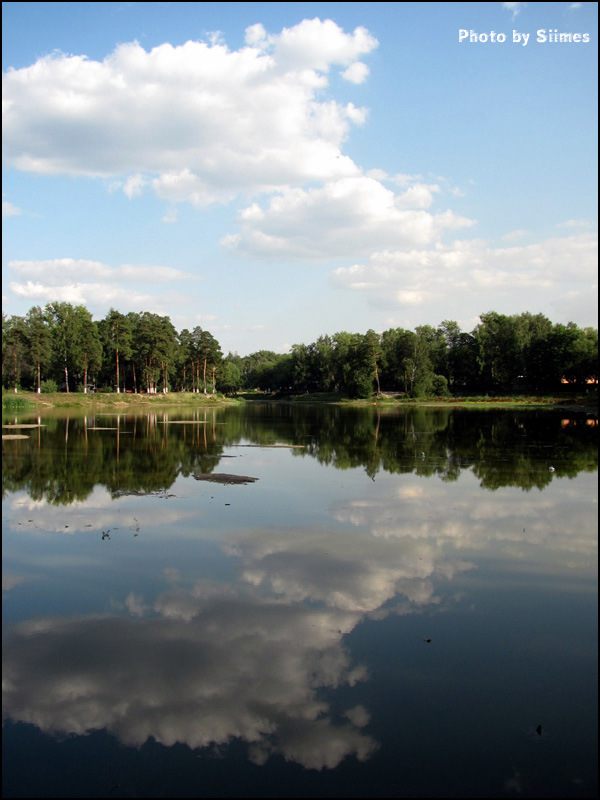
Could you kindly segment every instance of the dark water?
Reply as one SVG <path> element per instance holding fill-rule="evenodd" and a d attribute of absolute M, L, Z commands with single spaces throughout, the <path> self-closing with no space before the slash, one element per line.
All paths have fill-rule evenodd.
<path fill-rule="evenodd" d="M 363 409 L 250 406 L 187 414 L 177 411 L 146 416 L 46 417 L 42 427 L 19 430 L 28 439 L 3 441 L 3 796 L 17 797 L 595 797 L 597 793 L 597 426 L 583 415 L 550 412 L 417 410 L 404 412 Z M 237 484 L 200 479 L 221 474 L 258 479 Z"/>

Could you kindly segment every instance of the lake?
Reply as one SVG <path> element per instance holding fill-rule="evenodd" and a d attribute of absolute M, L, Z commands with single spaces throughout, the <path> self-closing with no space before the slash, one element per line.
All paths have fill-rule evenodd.
<path fill-rule="evenodd" d="M 148 414 L 22 415 L 2 422 L 34 425 L 2 432 L 26 437 L 3 439 L 3 797 L 597 797 L 597 420 L 582 413 L 548 410 L 479 410 L 250 404 L 197 411 L 164 408 Z"/>

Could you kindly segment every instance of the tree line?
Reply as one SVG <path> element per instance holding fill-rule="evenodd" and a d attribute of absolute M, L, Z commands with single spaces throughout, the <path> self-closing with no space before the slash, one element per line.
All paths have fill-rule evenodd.
<path fill-rule="evenodd" d="M 436 327 L 426 325 L 410 330 L 395 327 L 379 334 L 372 330 L 362 334 L 343 332 L 330 336 L 321 336 L 312 344 L 296 344 L 284 355 L 262 350 L 244 358 L 231 354 L 227 357 L 239 368 L 244 385 L 285 393 L 335 392 L 351 397 L 367 397 L 374 393 L 401 393 L 414 398 L 455 395 L 465 393 L 487 393 L 525 391 L 545 392 L 558 390 L 564 381 L 580 390 L 598 381 L 598 331 L 592 328 L 580 328 L 574 323 L 554 324 L 542 314 L 503 315 L 492 311 L 481 315 L 480 322 L 471 333 L 462 332 L 457 322 L 446 320 Z"/>
<path fill-rule="evenodd" d="M 153 393 L 175 391 L 216 392 L 216 368 L 222 369 L 222 353 L 218 342 L 210 332 L 198 327 L 178 333 L 168 317 L 148 312 L 122 314 L 112 308 L 103 320 L 95 321 L 85 306 L 62 302 L 48 303 L 44 308 L 34 307 L 24 317 L 3 315 L 2 332 L 2 369 L 3 387 L 31 389 L 38 392 L 46 390 L 84 391 L 95 386 L 103 390 Z"/>
<path fill-rule="evenodd" d="M 592 327 L 580 328 L 574 323 L 554 324 L 542 314 L 505 315 L 492 311 L 481 315 L 479 324 L 470 333 L 462 332 L 457 322 L 445 320 L 436 327 L 424 325 L 411 330 L 395 327 L 378 334 L 372 329 L 363 334 L 345 332 L 321 336 L 311 344 L 295 344 L 286 355 L 264 349 L 243 357 L 233 352 L 224 357 L 218 340 L 199 326 L 177 332 L 169 317 L 147 312 L 123 314 L 112 308 L 102 320 L 94 321 L 86 306 L 54 301 L 43 308 L 35 306 L 24 316 L 2 316 L 2 387 L 43 391 L 88 391 L 92 386 L 104 391 L 157 393 L 170 391 L 226 394 L 255 389 L 282 394 L 333 393 L 355 398 L 392 392 L 416 398 L 474 393 L 525 392 L 554 392 L 567 382 L 579 391 L 598 381 L 598 330 Z"/>

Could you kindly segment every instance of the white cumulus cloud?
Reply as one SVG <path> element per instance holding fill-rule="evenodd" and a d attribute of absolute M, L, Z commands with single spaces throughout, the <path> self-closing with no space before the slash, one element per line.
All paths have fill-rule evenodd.
<path fill-rule="evenodd" d="M 166 43 L 147 51 L 137 42 L 121 44 L 101 62 L 80 55 L 51 54 L 40 58 L 28 68 L 10 69 L 3 75 L 3 154 L 7 164 L 29 172 L 118 179 L 126 195 L 134 198 L 149 184 L 158 195 L 173 202 L 187 201 L 201 207 L 217 202 L 229 202 L 239 191 L 259 191 L 356 174 L 357 169 L 350 158 L 342 156 L 341 146 L 353 124 L 362 124 L 366 112 L 350 103 L 344 106 L 320 93 L 327 85 L 331 65 L 345 66 L 348 79 L 356 83 L 366 78 L 368 70 L 358 59 L 372 51 L 378 43 L 364 27 L 347 34 L 332 20 L 306 20 L 277 34 L 268 34 L 260 23 L 246 30 L 246 46 L 233 52 L 215 36 L 210 42 L 190 41 L 177 47 Z"/>
<path fill-rule="evenodd" d="M 7 217 L 14 216 L 22 214 L 22 210 L 13 204 L 7 201 L 2 201 L 2 218 Z"/>
<path fill-rule="evenodd" d="M 582 320 L 584 324 L 594 324 L 597 317 L 597 234 L 580 234 L 568 237 L 553 238 L 525 246 L 493 247 L 480 240 L 459 240 L 447 245 L 437 244 L 431 248 L 380 251 L 373 253 L 367 263 L 336 269 L 331 276 L 333 285 L 364 293 L 377 307 L 398 308 L 425 304 L 438 321 L 447 317 L 446 298 L 453 295 L 453 318 L 467 318 L 491 308 L 508 313 L 516 313 L 520 310 L 538 309 L 557 321 Z M 521 306 L 515 308 L 515 293 L 520 299 Z"/>
<path fill-rule="evenodd" d="M 512 13 L 512 19 L 514 20 L 519 13 L 520 13 L 521 7 L 525 5 L 524 3 L 520 2 L 503 2 L 502 4 L 504 8 Z"/>
<path fill-rule="evenodd" d="M 125 264 L 115 268 L 100 262 L 85 259 L 57 258 L 41 260 L 16 260 L 9 262 L 9 267 L 15 276 L 22 278 L 43 280 L 49 285 L 57 285 L 66 281 L 82 282 L 87 281 L 105 281 L 109 283 L 121 283 L 127 281 L 134 281 L 155 282 L 161 283 L 179 279 L 188 279 L 196 277 L 170 267 L 147 265 L 135 265 Z"/>
<path fill-rule="evenodd" d="M 189 280 L 198 280 L 197 276 L 170 267 L 141 264 L 137 265 L 123 264 L 115 268 L 100 262 L 86 259 L 57 258 L 41 260 L 16 260 L 9 262 L 10 278 L 8 285 L 13 296 L 38 304 L 58 301 L 86 305 L 95 316 L 103 316 L 111 306 L 128 311 L 147 311 L 170 315 L 172 310 L 190 302 Z M 169 285 L 166 292 L 164 284 Z M 184 282 L 188 289 L 184 290 Z"/>
<path fill-rule="evenodd" d="M 439 187 L 417 183 L 398 196 L 379 180 L 362 174 L 330 181 L 315 188 L 288 188 L 272 196 L 266 209 L 254 204 L 240 214 L 241 232 L 227 236 L 222 241 L 226 247 L 241 254 L 253 257 L 278 257 L 320 259 L 369 253 L 380 248 L 409 248 L 429 245 L 439 240 L 444 230 L 471 226 L 474 222 L 448 211 L 435 215 L 426 211 Z"/>
<path fill-rule="evenodd" d="M 364 82 L 368 76 L 369 72 L 368 66 L 362 62 L 355 62 L 349 66 L 346 70 L 341 73 L 342 77 L 352 83 L 359 84 Z"/>

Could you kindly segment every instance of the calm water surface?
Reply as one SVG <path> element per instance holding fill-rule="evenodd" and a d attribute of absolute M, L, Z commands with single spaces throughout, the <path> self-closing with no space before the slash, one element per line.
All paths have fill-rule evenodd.
<path fill-rule="evenodd" d="M 597 796 L 597 426 L 584 415 L 553 412 L 349 409 L 334 407 L 249 406 L 196 412 L 161 411 L 152 415 L 47 416 L 42 426 L 10 431 L 28 438 L 3 440 L 3 793 L 5 797 L 591 797 Z M 220 475 L 256 479 L 228 484 Z"/>

